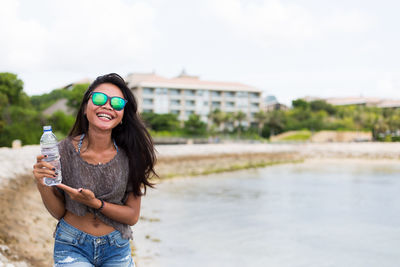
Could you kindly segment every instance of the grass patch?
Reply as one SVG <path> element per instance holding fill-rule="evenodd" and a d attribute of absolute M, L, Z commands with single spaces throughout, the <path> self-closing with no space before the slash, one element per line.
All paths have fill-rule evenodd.
<path fill-rule="evenodd" d="M 305 130 L 301 130 L 303 131 L 297 131 L 290 135 L 283 137 L 279 140 L 282 141 L 305 141 L 309 140 L 312 134 L 311 131 Z"/>
<path fill-rule="evenodd" d="M 266 167 L 280 164 L 299 163 L 303 162 L 305 160 L 285 160 L 283 161 L 266 161 L 252 162 L 248 162 L 244 164 L 234 164 L 226 167 L 220 168 L 209 168 L 204 170 L 198 171 L 193 171 L 186 174 L 171 173 L 165 174 L 167 175 L 162 175 L 161 180 L 179 177 L 188 176 L 194 176 L 214 174 L 226 172 L 231 172 L 241 170 L 249 169 Z"/>

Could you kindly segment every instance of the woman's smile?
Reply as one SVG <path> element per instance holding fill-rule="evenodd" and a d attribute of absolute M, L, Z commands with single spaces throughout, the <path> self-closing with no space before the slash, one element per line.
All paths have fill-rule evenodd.
<path fill-rule="evenodd" d="M 102 111 L 104 112 L 101 112 L 97 113 L 97 117 L 103 120 L 107 120 L 105 121 L 109 120 L 107 121 L 114 119 L 114 117 L 112 116 L 113 115 L 106 112 Z"/>

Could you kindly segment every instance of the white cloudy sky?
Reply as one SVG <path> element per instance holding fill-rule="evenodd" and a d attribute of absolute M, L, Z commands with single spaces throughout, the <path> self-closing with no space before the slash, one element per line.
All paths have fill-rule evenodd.
<path fill-rule="evenodd" d="M 400 99 L 400 15 L 400 1 L 390 0 L 337 0 L 333 1 L 321 0 L 164 0 L 67 0 L 0 0 L 0 72 L 6 71 L 16 73 L 25 83 L 25 91 L 30 95 L 44 93 L 73 81 L 110 72 L 117 72 L 124 76 L 131 72 L 147 72 L 156 71 L 159 75 L 169 77 L 177 76 L 184 67 L 189 74 L 198 75 L 204 80 L 235 81 L 255 86 L 287 103 L 296 98 L 306 96 L 377 96 Z"/>

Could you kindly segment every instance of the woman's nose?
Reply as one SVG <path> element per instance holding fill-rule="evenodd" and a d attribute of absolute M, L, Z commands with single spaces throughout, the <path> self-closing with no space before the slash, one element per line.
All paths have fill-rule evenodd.
<path fill-rule="evenodd" d="M 106 103 L 102 106 L 105 107 L 108 109 L 112 110 L 113 109 L 111 105 L 111 102 L 110 101 L 112 100 L 108 99 L 107 99 Z"/>

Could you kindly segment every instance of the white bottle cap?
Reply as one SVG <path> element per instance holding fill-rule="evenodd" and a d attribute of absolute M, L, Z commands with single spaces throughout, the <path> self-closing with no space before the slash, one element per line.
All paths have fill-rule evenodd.
<path fill-rule="evenodd" d="M 50 126 L 43 126 L 43 131 L 52 131 L 52 127 Z"/>

